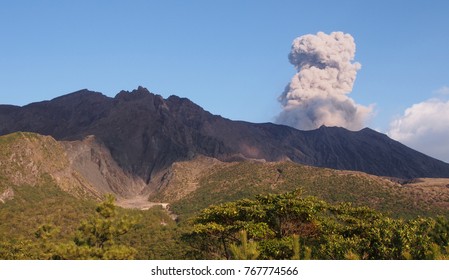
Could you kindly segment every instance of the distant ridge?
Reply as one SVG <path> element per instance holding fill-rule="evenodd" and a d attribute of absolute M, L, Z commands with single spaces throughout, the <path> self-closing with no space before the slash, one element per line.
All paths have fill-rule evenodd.
<path fill-rule="evenodd" d="M 368 128 L 355 132 L 336 127 L 324 127 L 310 131 L 300 131 L 290 127 L 270 123 L 258 124 L 231 120 L 209 113 L 188 99 L 172 96 L 166 99 L 152 93 L 142 87 L 130 92 L 122 91 L 113 98 L 85 89 L 47 101 L 33 103 L 22 107 L 6 105 L 0 105 L 0 135 L 21 131 L 34 132 L 45 135 L 50 135 L 59 140 L 81 140 L 90 135 L 95 135 L 96 139 L 109 149 L 112 156 L 125 171 L 140 177 L 148 183 L 157 174 L 177 161 L 190 159 L 197 155 L 203 155 L 225 161 L 252 159 L 271 161 L 291 161 L 321 167 L 361 171 L 376 175 L 403 178 L 432 177 L 449 177 L 449 164 L 430 157 L 409 148 L 385 135 Z"/>

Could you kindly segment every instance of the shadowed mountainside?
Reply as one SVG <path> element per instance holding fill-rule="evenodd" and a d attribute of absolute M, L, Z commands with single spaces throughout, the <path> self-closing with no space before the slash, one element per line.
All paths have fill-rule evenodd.
<path fill-rule="evenodd" d="M 165 99 L 140 87 L 132 92 L 122 91 L 113 98 L 107 97 L 100 93 L 84 90 L 76 92 L 47 101 L 30 104 L 22 107 L 6 105 L 0 105 L 0 135 L 11 133 L 17 131 L 27 131 L 52 136 L 58 140 L 81 140 L 90 135 L 94 135 L 101 144 L 108 148 L 113 158 L 125 171 L 138 176 L 148 183 L 154 177 L 177 161 L 192 159 L 197 155 L 203 155 L 225 161 L 232 161 L 248 159 L 257 159 L 269 161 L 281 161 L 288 160 L 309 165 L 339 169 L 361 171 L 377 175 L 404 178 L 429 177 L 449 177 L 449 164 L 440 161 L 413 150 L 382 134 L 368 128 L 355 132 L 335 127 L 323 127 L 310 131 L 301 131 L 285 126 L 268 123 L 258 124 L 239 121 L 233 121 L 211 114 L 187 99 L 174 96 Z"/>

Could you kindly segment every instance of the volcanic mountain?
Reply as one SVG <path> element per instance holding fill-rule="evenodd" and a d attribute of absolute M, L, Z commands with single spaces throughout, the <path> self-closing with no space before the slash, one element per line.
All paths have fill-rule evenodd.
<path fill-rule="evenodd" d="M 85 89 L 47 101 L 33 103 L 22 107 L 7 105 L 0 105 L 0 135 L 21 131 L 53 136 L 55 139 L 68 141 L 82 140 L 91 135 L 109 150 L 111 155 L 122 169 L 143 179 L 148 183 L 157 174 L 178 161 L 191 159 L 198 155 L 203 155 L 225 161 L 239 161 L 248 159 L 270 161 L 283 161 L 288 160 L 313 166 L 360 171 L 376 175 L 403 178 L 430 177 L 449 177 L 449 164 L 435 159 L 418 152 L 376 131 L 366 128 L 356 132 L 337 127 L 323 127 L 309 131 L 301 131 L 290 127 L 268 123 L 258 124 L 240 121 L 234 121 L 209 113 L 186 98 L 171 96 L 167 99 L 149 92 L 146 88 L 140 87 L 130 92 L 122 91 L 113 98 Z"/>

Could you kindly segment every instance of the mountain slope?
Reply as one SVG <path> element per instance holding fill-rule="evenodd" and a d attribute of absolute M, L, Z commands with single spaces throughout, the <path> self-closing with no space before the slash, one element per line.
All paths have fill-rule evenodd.
<path fill-rule="evenodd" d="M 272 193 L 285 193 L 301 188 L 305 195 L 311 195 L 332 203 L 350 202 L 359 206 L 366 206 L 397 217 L 433 216 L 438 214 L 449 215 L 449 190 L 447 186 L 449 179 L 422 179 L 400 182 L 356 171 L 343 171 L 325 168 L 319 168 L 288 162 L 267 162 L 251 161 L 227 163 L 204 157 L 198 157 L 192 160 L 176 163 L 161 176 L 160 184 L 155 187 L 156 191 L 150 195 L 150 200 L 167 202 L 171 204 L 171 209 L 181 216 L 192 214 L 210 205 L 233 201 L 245 198 L 251 199 L 256 195 Z"/>
<path fill-rule="evenodd" d="M 65 155 L 65 151 L 62 145 L 49 136 L 43 136 L 32 133 L 24 133 L 20 132 L 0 137 L 0 186 L 6 187 L 27 185 L 32 187 L 40 185 L 44 182 L 52 181 L 57 183 L 61 189 L 76 196 L 92 197 L 96 196 L 95 192 L 87 191 L 91 189 L 88 183 L 78 176 L 75 172 L 70 169 L 70 164 Z"/>
<path fill-rule="evenodd" d="M 197 155 L 203 155 L 225 161 L 231 161 L 247 159 L 262 159 L 268 161 L 280 161 L 287 160 L 315 166 L 349 170 L 363 171 L 371 174 L 403 178 L 428 177 L 449 177 L 449 164 L 432 158 L 411 149 L 395 141 L 380 133 L 367 129 L 356 132 L 334 127 L 323 127 L 310 131 L 301 131 L 288 127 L 269 123 L 259 124 L 230 120 L 211 114 L 187 99 L 174 96 L 164 99 L 158 95 L 154 95 L 144 88 L 140 87 L 132 92 L 122 91 L 112 99 L 99 93 L 83 90 L 47 101 L 32 104 L 22 107 L 0 105 L 0 135 L 17 131 L 29 131 L 52 136 L 59 140 L 81 140 L 89 135 L 93 135 L 108 148 L 115 161 L 127 172 L 138 176 L 148 183 L 161 172 L 177 161 L 190 159 Z"/>
<path fill-rule="evenodd" d="M 181 216 L 190 215 L 212 204 L 253 197 L 258 194 L 271 193 L 282 193 L 302 188 L 306 195 L 313 195 L 329 202 L 351 202 L 357 205 L 366 206 L 389 213 L 394 216 L 413 217 L 420 215 L 433 216 L 439 214 L 447 215 L 449 211 L 449 179 L 420 179 L 400 182 L 356 171 L 345 171 L 315 167 L 289 162 L 265 162 L 258 160 L 249 160 L 238 162 L 223 162 L 211 157 L 198 156 L 186 161 L 176 162 L 153 178 L 148 186 L 139 178 L 122 170 L 113 159 L 107 149 L 91 135 L 80 141 L 56 141 L 52 137 L 29 133 L 18 132 L 0 137 L 0 205 L 9 205 L 11 200 L 21 199 L 26 192 L 28 196 L 37 195 L 43 199 L 54 194 L 65 197 L 58 189 L 70 194 L 72 198 L 102 198 L 105 193 L 112 193 L 117 197 L 119 205 L 129 208 L 136 208 L 130 202 L 140 202 L 146 206 L 170 204 L 173 211 Z"/>
<path fill-rule="evenodd" d="M 44 182 L 52 182 L 64 191 L 80 198 L 90 198 L 101 199 L 104 194 L 112 193 L 119 199 L 135 196 L 145 191 L 147 187 L 142 180 L 123 171 L 115 162 L 110 155 L 108 150 L 98 143 L 92 135 L 81 141 L 59 142 L 49 136 L 43 136 L 38 134 L 18 132 L 11 134 L 0 136 L 0 195 L 3 201 L 7 198 L 14 198 L 12 186 L 21 186 L 26 185 L 32 187 L 40 186 Z"/>

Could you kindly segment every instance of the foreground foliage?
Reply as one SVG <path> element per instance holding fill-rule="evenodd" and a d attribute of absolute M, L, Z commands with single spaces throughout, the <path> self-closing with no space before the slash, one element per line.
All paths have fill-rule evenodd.
<path fill-rule="evenodd" d="M 365 207 L 355 207 L 347 203 L 333 205 L 312 197 L 300 197 L 300 191 L 277 195 L 261 195 L 252 200 L 246 199 L 210 207 L 202 211 L 193 221 L 193 229 L 182 237 L 193 247 L 189 252 L 190 258 L 207 259 L 318 259 L 443 259 L 448 257 L 449 233 L 449 221 L 442 217 L 434 218 L 417 218 L 412 220 L 394 219 Z"/>
<path fill-rule="evenodd" d="M 114 205 L 113 197 L 108 197 L 101 203 L 96 205 L 91 201 L 78 199 L 64 192 L 50 182 L 39 186 L 13 186 L 16 198 L 6 203 L 0 203 L 0 259 L 180 259 L 183 255 L 184 248 L 179 239 L 179 228 L 162 209 L 156 208 L 145 211 L 122 209 Z"/>
<path fill-rule="evenodd" d="M 16 198 L 0 205 L 0 259 L 449 259 L 449 220 L 442 216 L 432 218 L 396 219 L 366 207 L 356 207 L 349 203 L 331 204 L 313 197 L 304 197 L 300 191 L 278 194 L 259 195 L 252 199 L 243 199 L 209 207 L 203 210 L 190 220 L 176 224 L 162 208 L 153 208 L 147 211 L 123 209 L 115 206 L 113 197 L 108 197 L 101 203 L 95 206 L 92 202 L 76 199 L 49 182 L 39 187 L 23 186 L 13 186 Z"/>

